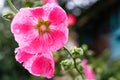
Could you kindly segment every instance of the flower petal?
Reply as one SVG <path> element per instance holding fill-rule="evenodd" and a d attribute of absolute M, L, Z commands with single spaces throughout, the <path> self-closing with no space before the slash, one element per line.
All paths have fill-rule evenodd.
<path fill-rule="evenodd" d="M 66 32 L 56 31 L 54 30 L 49 33 L 44 34 L 44 35 L 37 38 L 32 41 L 30 45 L 25 47 L 24 50 L 29 53 L 30 52 L 34 54 L 40 52 L 45 52 L 43 53 L 50 51 L 55 51 L 63 47 L 66 42 L 67 42 L 68 37 L 69 36 L 65 34 L 69 32 L 67 30 Z"/>
<path fill-rule="evenodd" d="M 23 32 L 24 35 L 25 31 L 29 31 L 29 29 L 32 29 L 33 25 L 35 24 L 33 22 L 34 21 L 34 16 L 33 17 L 30 11 L 28 8 L 22 8 L 22 9 L 21 8 L 19 12 L 16 15 L 14 18 L 11 24 L 11 31 L 12 31 L 12 33 L 14 33 L 14 34 L 21 34 Z M 24 30 L 22 31 L 22 30 Z M 26 14 L 25 13 L 26 13 Z M 25 15 L 24 14 L 25 14 Z"/>
<path fill-rule="evenodd" d="M 44 14 L 44 11 L 42 7 L 38 7 L 34 8 L 31 8 L 30 11 L 35 18 L 36 16 L 36 19 L 41 19 Z"/>
<path fill-rule="evenodd" d="M 36 76 L 44 76 L 48 78 L 49 78 L 53 77 L 54 73 L 54 64 L 53 55 L 52 57 L 51 53 L 46 53 L 44 54 L 43 52 L 42 54 L 38 55 L 40 54 L 33 56 L 35 57 L 33 57 L 28 61 L 23 64 L 24 67 L 32 74 Z"/>
<path fill-rule="evenodd" d="M 45 44 L 42 40 L 41 42 L 41 38 L 38 37 L 33 40 L 32 41 L 29 45 L 24 47 L 24 50 L 29 53 L 34 54 L 43 52 L 44 53 L 50 52 L 49 51 L 48 47 L 45 46 L 46 42 Z"/>
<path fill-rule="evenodd" d="M 33 41 L 31 40 L 35 38 L 36 35 L 37 37 L 37 32 L 38 34 L 37 30 L 34 29 L 35 22 L 35 18 L 31 13 L 29 9 L 30 8 L 23 8 L 21 9 L 20 10 L 16 15 L 13 20 L 11 24 L 11 30 L 15 37 L 15 40 L 19 43 L 20 47 L 22 44 L 23 46 L 27 44 L 25 44 L 23 43 L 26 43 L 28 41 L 27 45 L 29 42 Z"/>
<path fill-rule="evenodd" d="M 21 63 L 26 61 L 32 57 L 34 55 L 30 54 L 29 54 L 25 52 L 18 48 L 14 51 L 17 53 L 15 57 L 17 61 Z"/>
<path fill-rule="evenodd" d="M 67 41 L 68 37 L 67 33 L 68 35 L 68 31 L 66 29 L 66 32 L 63 32 L 54 30 L 52 31 L 51 31 L 47 39 L 46 38 L 46 42 L 51 51 L 55 51 L 63 47 Z M 49 42 L 54 42 L 50 44 Z"/>
<path fill-rule="evenodd" d="M 37 36 L 38 34 L 35 30 L 31 31 L 33 30 L 29 31 L 28 33 L 24 34 L 19 34 L 21 35 L 14 34 L 15 38 L 15 39 L 18 43 L 20 47 L 23 47 L 28 46 Z"/>
<path fill-rule="evenodd" d="M 53 3 L 58 4 L 57 0 L 43 0 L 43 2 L 48 3 Z"/>
<path fill-rule="evenodd" d="M 91 66 L 87 64 L 87 59 L 83 59 L 81 63 L 83 65 L 83 69 L 85 76 L 86 80 L 95 80 L 95 73 L 93 71 Z"/>
<path fill-rule="evenodd" d="M 67 16 L 64 10 L 60 7 L 57 6 L 53 8 L 49 15 L 49 20 L 52 24 L 57 25 L 62 23 L 67 20 Z"/>

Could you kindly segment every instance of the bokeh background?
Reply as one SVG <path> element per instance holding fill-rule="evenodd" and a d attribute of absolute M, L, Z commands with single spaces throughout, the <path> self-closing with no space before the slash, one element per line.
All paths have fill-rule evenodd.
<path fill-rule="evenodd" d="M 86 44 L 91 51 L 86 52 L 88 61 L 90 63 L 94 70 L 96 75 L 96 80 L 120 80 L 120 30 L 120 0 L 58 0 L 59 5 L 68 13 L 66 14 L 72 14 L 75 18 L 76 20 L 74 25 L 68 27 L 70 31 L 69 40 L 66 46 L 71 49 L 74 45 L 79 47 Z M 17 62 L 16 63 L 14 49 L 18 46 L 14 39 L 14 38 L 10 30 L 10 25 L 11 21 L 9 21 L 5 20 L 2 16 L 9 11 L 13 11 L 14 12 L 10 7 L 7 1 L 8 0 L 0 0 L 0 80 L 48 80 L 50 79 L 48 79 L 41 77 L 37 77 L 33 76 L 26 70 L 22 67 L 22 65 Z M 60 72 L 62 71 L 59 64 L 61 60 L 66 58 L 64 54 L 59 54 L 61 53 L 59 50 L 58 54 L 55 54 L 56 68 L 55 78 L 51 79 L 50 80 L 74 80 L 75 75 L 76 73 L 73 74 L 65 72 L 64 73 Z M 22 7 L 33 7 L 37 6 L 42 5 L 43 2 L 38 0 L 11 0 L 18 10 Z M 91 52 L 92 56 L 89 56 Z M 59 60 L 59 57 L 63 57 L 61 58 Z"/>

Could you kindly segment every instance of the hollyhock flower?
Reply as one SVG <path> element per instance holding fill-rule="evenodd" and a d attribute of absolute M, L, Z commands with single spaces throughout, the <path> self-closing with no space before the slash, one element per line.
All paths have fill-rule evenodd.
<path fill-rule="evenodd" d="M 54 62 L 53 57 L 51 53 L 43 53 L 31 54 L 24 51 L 24 49 L 17 48 L 16 51 L 17 52 L 16 56 L 15 56 L 17 61 L 21 63 L 23 63 L 23 65 L 25 68 L 26 69 L 32 74 L 36 76 L 44 76 L 48 78 L 52 78 L 54 74 Z"/>
<path fill-rule="evenodd" d="M 48 3 L 41 7 L 29 8 L 23 8 L 19 10 L 19 11 L 14 18 L 11 24 L 11 30 L 14 35 L 15 39 L 18 43 L 20 47 L 24 47 L 24 51 L 34 54 L 40 52 L 45 53 L 47 51 L 55 51 L 59 49 L 64 46 L 64 45 L 67 41 L 68 37 L 67 18 L 65 11 L 59 6 L 53 3 L 50 4 Z"/>
<path fill-rule="evenodd" d="M 48 3 L 54 3 L 58 4 L 57 0 L 43 0 L 43 2 Z"/>
<path fill-rule="evenodd" d="M 76 21 L 76 19 L 74 15 L 70 14 L 68 14 L 68 25 L 71 26 L 75 25 Z"/>
<path fill-rule="evenodd" d="M 95 73 L 93 71 L 91 66 L 87 65 L 87 60 L 85 58 L 84 61 L 83 59 L 81 63 L 83 66 L 83 72 L 84 70 L 86 80 L 95 80 Z"/>

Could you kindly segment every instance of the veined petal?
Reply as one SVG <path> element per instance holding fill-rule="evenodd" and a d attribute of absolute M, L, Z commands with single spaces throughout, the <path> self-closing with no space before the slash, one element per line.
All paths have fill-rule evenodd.
<path fill-rule="evenodd" d="M 33 55 L 28 53 L 27 53 L 21 49 L 18 48 L 14 51 L 17 53 L 15 57 L 17 61 L 21 63 L 26 61 L 30 59 Z"/>
<path fill-rule="evenodd" d="M 32 74 L 36 76 L 44 76 L 48 78 L 49 78 L 53 77 L 54 73 L 54 64 L 53 55 L 52 57 L 51 53 L 44 53 L 46 54 L 42 53 L 39 55 L 39 54 L 34 56 L 22 65 Z"/>
<path fill-rule="evenodd" d="M 48 36 L 48 39 L 45 40 L 49 41 L 46 43 L 48 43 L 48 47 L 49 47 L 51 51 L 55 51 L 63 47 L 67 41 L 68 37 L 68 35 L 65 35 L 69 32 L 66 30 L 66 32 L 63 32 L 54 30 L 50 32 Z M 49 44 L 49 42 L 54 42 L 51 44 Z"/>
<path fill-rule="evenodd" d="M 42 39 L 38 37 L 33 40 L 32 41 L 29 45 L 25 46 L 24 49 L 25 51 L 32 54 L 41 53 L 41 52 L 46 53 L 50 51 L 48 48 L 48 46 L 47 48 L 45 44 L 47 44 L 41 40 Z"/>
<path fill-rule="evenodd" d="M 52 24 L 57 25 L 62 23 L 66 21 L 67 20 L 67 16 L 64 10 L 58 6 L 57 6 L 53 8 L 49 15 L 49 20 Z"/>
<path fill-rule="evenodd" d="M 47 4 L 42 6 L 42 7 L 44 10 L 44 14 L 43 19 L 46 21 L 48 21 L 48 17 L 53 8 L 57 6 L 57 4 L 51 3 L 47 3 Z"/>
<path fill-rule="evenodd" d="M 24 50 L 27 50 L 25 51 L 29 53 L 30 52 L 34 54 L 40 52 L 45 52 L 43 53 L 50 51 L 55 51 L 63 47 L 66 42 L 67 42 L 68 36 L 69 35 L 65 35 L 69 32 L 66 30 L 66 32 L 56 31 L 54 30 L 49 33 L 47 33 L 39 37 L 38 37 L 32 41 L 30 45 L 25 47 Z"/>
<path fill-rule="evenodd" d="M 15 39 L 18 43 L 20 47 L 24 47 L 29 45 L 37 36 L 39 34 L 34 30 L 29 31 L 28 33 L 24 34 L 19 34 L 21 35 L 14 34 L 15 38 Z"/>
<path fill-rule="evenodd" d="M 30 8 L 24 8 L 20 9 L 20 10 L 16 15 L 13 20 L 11 24 L 11 30 L 15 37 L 15 40 L 21 45 L 22 42 L 23 44 L 22 43 L 23 46 L 27 44 L 33 40 L 31 39 L 34 39 L 36 35 L 37 37 L 37 30 L 34 29 L 35 22 L 35 18 L 31 13 L 29 9 Z M 26 43 L 27 41 L 28 43 Z M 26 44 L 24 44 L 25 42 Z"/>
<path fill-rule="evenodd" d="M 41 7 L 37 7 L 35 8 L 30 8 L 30 11 L 35 18 L 37 19 L 41 19 L 44 14 L 44 9 Z"/>
<path fill-rule="evenodd" d="M 29 31 L 30 30 L 28 29 L 32 29 L 34 24 L 34 19 L 35 19 L 33 15 L 31 13 L 29 9 L 30 8 L 24 8 L 20 9 L 20 10 L 15 16 L 11 24 L 11 30 L 13 34 L 21 34 L 22 32 L 21 30 L 23 30 L 23 33 L 24 35 L 24 28 L 25 30 L 25 31 Z M 28 30 L 26 30 L 27 28 Z M 25 15 L 25 13 L 26 13 L 26 14 Z M 19 30 L 19 28 L 20 28 L 20 29 Z"/>
<path fill-rule="evenodd" d="M 32 74 L 36 76 L 44 76 L 48 78 L 52 78 L 54 74 L 54 61 L 53 56 L 51 52 L 45 53 L 40 53 L 32 54 L 25 51 L 23 50 L 25 49 L 20 47 L 16 49 L 15 52 L 17 53 L 16 56 L 16 60 L 21 63 L 23 63 L 23 67 L 26 69 Z"/>

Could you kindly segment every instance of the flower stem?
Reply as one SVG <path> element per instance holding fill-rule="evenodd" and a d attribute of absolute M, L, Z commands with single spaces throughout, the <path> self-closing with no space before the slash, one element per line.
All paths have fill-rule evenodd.
<path fill-rule="evenodd" d="M 7 0 L 11 8 L 17 13 L 18 11 L 11 1 L 12 0 Z"/>
<path fill-rule="evenodd" d="M 76 63 L 76 59 L 72 57 L 72 55 L 69 50 L 65 47 L 63 47 L 65 51 L 66 49 L 67 52 L 73 60 L 75 69 L 76 69 L 83 79 L 84 80 L 84 76 L 81 72 L 80 70 L 79 72 L 79 70 Z"/>
<path fill-rule="evenodd" d="M 77 59 L 73 58 L 74 64 L 74 65 L 76 69 L 83 79 L 84 80 L 84 76 L 81 72 L 81 70 L 80 72 L 78 68 L 75 60 Z"/>

